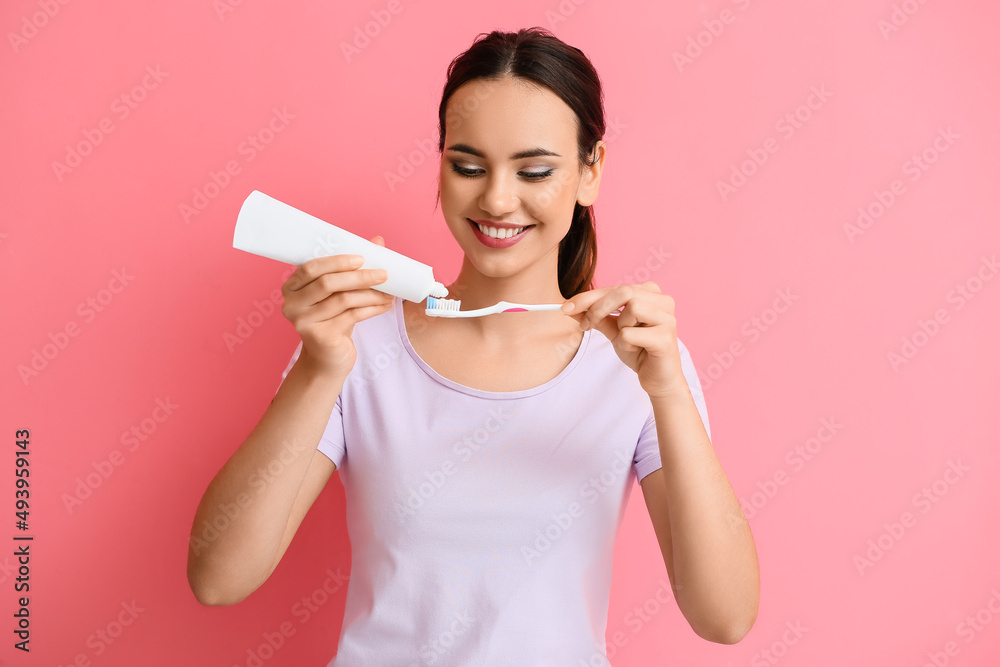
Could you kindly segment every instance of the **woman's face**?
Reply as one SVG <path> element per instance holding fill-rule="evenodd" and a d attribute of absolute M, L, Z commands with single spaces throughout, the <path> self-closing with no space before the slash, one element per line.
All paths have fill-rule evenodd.
<path fill-rule="evenodd" d="M 440 176 L 442 212 L 451 231 L 470 262 L 484 275 L 500 277 L 516 274 L 552 252 L 557 256 L 559 243 L 569 230 L 575 203 L 590 205 L 596 197 L 601 165 L 581 171 L 577 145 L 577 119 L 573 110 L 549 89 L 510 77 L 497 80 L 472 80 L 455 90 L 446 107 L 446 130 Z M 516 227 L 513 231 L 500 228 L 499 239 L 493 239 L 488 229 L 483 233 L 473 221 Z M 517 236 L 502 240 L 518 231 Z"/>

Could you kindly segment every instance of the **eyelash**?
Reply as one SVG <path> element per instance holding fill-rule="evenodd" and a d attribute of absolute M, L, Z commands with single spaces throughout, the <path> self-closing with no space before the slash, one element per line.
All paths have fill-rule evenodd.
<path fill-rule="evenodd" d="M 471 170 L 460 167 L 453 163 L 451 166 L 452 171 L 466 178 L 475 178 L 483 173 L 479 170 Z M 525 176 L 529 181 L 540 181 L 549 176 L 553 173 L 554 169 L 550 169 L 543 172 L 518 172 Z"/>

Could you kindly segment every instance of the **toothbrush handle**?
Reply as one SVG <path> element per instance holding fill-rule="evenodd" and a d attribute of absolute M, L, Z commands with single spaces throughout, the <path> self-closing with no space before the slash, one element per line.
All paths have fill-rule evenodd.
<path fill-rule="evenodd" d="M 464 311 L 435 309 L 427 309 L 427 314 L 439 317 L 454 318 L 459 318 L 478 317 L 513 310 L 559 310 L 563 304 L 520 304 L 502 301 L 493 306 L 471 310 Z"/>
<path fill-rule="evenodd" d="M 531 304 L 529 305 L 518 305 L 517 307 L 525 309 L 525 310 L 540 311 L 559 310 L 563 304 Z"/>

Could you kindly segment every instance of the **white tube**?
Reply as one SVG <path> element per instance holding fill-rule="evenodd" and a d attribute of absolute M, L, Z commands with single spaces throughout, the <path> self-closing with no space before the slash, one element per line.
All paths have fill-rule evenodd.
<path fill-rule="evenodd" d="M 232 247 L 257 255 L 294 265 L 300 265 L 313 258 L 342 254 L 355 254 L 364 257 L 363 269 L 381 268 L 387 272 L 387 280 L 371 288 L 414 302 L 421 302 L 429 296 L 440 298 L 447 296 L 448 289 L 434 279 L 431 267 L 399 253 L 381 246 L 254 190 L 245 200 L 238 215 Z"/>

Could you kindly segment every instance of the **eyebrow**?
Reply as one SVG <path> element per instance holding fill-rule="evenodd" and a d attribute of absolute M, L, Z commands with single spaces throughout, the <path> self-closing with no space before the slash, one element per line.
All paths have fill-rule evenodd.
<path fill-rule="evenodd" d="M 563 157 L 554 152 L 548 150 L 544 148 L 536 148 L 516 153 L 510 156 L 510 160 L 515 160 L 542 156 L 546 156 Z M 486 157 L 482 152 L 466 144 L 459 143 L 451 146 L 446 150 L 449 150 L 466 153 L 482 158 Z"/>

